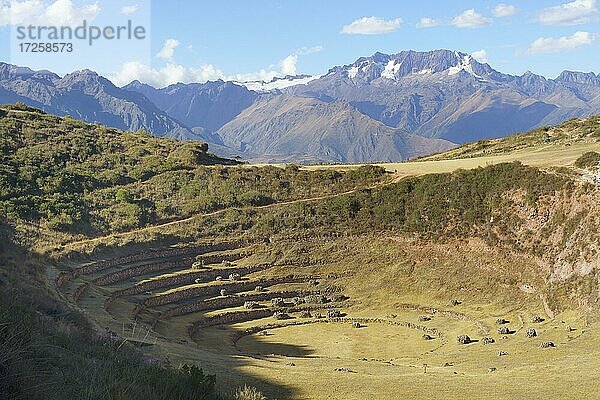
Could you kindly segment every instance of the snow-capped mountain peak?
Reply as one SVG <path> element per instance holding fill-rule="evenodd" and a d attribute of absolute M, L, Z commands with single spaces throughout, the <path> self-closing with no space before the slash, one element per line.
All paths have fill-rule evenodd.
<path fill-rule="evenodd" d="M 377 52 L 373 56 L 360 58 L 352 64 L 332 69 L 329 73 L 334 73 L 341 69 L 347 78 L 357 83 L 362 82 L 367 83 L 377 79 L 394 80 L 412 76 L 423 76 L 443 73 L 447 76 L 456 75 L 463 71 L 478 79 L 487 79 L 486 76 L 495 72 L 489 65 L 480 63 L 469 54 L 446 50 L 437 50 L 427 52 L 405 51 L 389 55 Z"/>
<path fill-rule="evenodd" d="M 297 75 L 293 76 L 287 75 L 284 77 L 274 77 L 270 82 L 260 81 L 252 81 L 238 82 L 240 81 L 233 82 L 239 85 L 244 86 L 248 89 L 257 92 L 267 92 L 289 88 L 298 85 L 305 85 L 314 80 L 319 79 L 322 75 Z"/>

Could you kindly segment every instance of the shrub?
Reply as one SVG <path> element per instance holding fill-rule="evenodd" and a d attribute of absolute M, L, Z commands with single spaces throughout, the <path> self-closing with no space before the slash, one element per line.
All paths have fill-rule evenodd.
<path fill-rule="evenodd" d="M 267 398 L 260 392 L 256 389 L 257 388 L 245 386 L 242 388 L 238 388 L 235 393 L 233 400 L 267 400 Z"/>
<path fill-rule="evenodd" d="M 501 327 L 498 329 L 498 333 L 502 335 L 510 334 L 511 332 L 509 328 L 504 326 L 505 327 Z"/>
<path fill-rule="evenodd" d="M 535 329 L 533 328 L 528 328 L 525 333 L 526 337 L 528 338 L 532 338 L 537 336 L 537 333 Z"/>
<path fill-rule="evenodd" d="M 600 154 L 594 151 L 590 151 L 585 153 L 576 160 L 574 164 L 577 168 L 588 169 L 597 168 L 600 163 Z"/>
<path fill-rule="evenodd" d="M 486 345 L 495 343 L 495 340 L 491 337 L 484 337 L 482 340 L 482 344 Z"/>
<path fill-rule="evenodd" d="M 456 340 L 458 344 L 467 344 L 471 343 L 472 340 L 471 339 L 468 335 L 459 335 Z"/>

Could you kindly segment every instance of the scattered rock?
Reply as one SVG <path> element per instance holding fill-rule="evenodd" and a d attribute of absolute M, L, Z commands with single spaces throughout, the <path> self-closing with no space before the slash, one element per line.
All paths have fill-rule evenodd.
<path fill-rule="evenodd" d="M 482 340 L 482 344 L 486 345 L 495 343 L 495 340 L 491 337 L 483 337 Z"/>
<path fill-rule="evenodd" d="M 256 286 L 255 291 L 258 292 L 263 292 L 263 290 L 264 290 L 262 286 Z"/>
<path fill-rule="evenodd" d="M 304 299 L 299 297 L 295 297 L 292 299 L 292 303 L 296 306 L 300 305 L 300 304 L 304 303 Z"/>
<path fill-rule="evenodd" d="M 575 330 L 575 328 L 573 328 L 569 325 L 568 324 L 565 328 L 565 329 L 567 332 L 571 332 Z"/>
<path fill-rule="evenodd" d="M 352 326 L 355 328 L 361 328 L 362 326 L 358 321 L 354 321 L 353 323 L 352 321 Z"/>
<path fill-rule="evenodd" d="M 221 276 L 216 276 L 215 279 L 215 281 L 222 281 L 223 279 L 223 277 Z"/>
<path fill-rule="evenodd" d="M 342 317 L 342 313 L 338 310 L 329 310 L 327 313 L 327 317 L 330 318 L 338 318 Z"/>
<path fill-rule="evenodd" d="M 229 275 L 229 280 L 232 281 L 237 281 L 241 280 L 241 275 L 238 273 L 234 273 Z"/>
<path fill-rule="evenodd" d="M 453 363 L 445 362 L 440 365 L 443 367 L 449 367 L 453 366 Z"/>
<path fill-rule="evenodd" d="M 226 296 L 227 294 L 227 290 L 225 289 L 221 289 L 220 291 L 220 295 L 222 296 Z"/>
<path fill-rule="evenodd" d="M 531 318 L 531 322 L 534 323 L 540 323 L 544 321 L 545 319 L 541 317 L 536 315 Z"/>
<path fill-rule="evenodd" d="M 254 301 L 246 301 L 244 304 L 244 308 L 249 309 L 255 309 L 260 308 L 260 304 L 258 302 Z"/>
<path fill-rule="evenodd" d="M 348 368 L 343 367 L 341 368 L 335 368 L 335 371 L 340 372 L 346 372 L 350 373 L 354 372 L 352 370 Z"/>
<path fill-rule="evenodd" d="M 507 356 L 508 354 L 508 352 L 504 351 L 499 351 L 498 354 L 498 356 Z"/>
<path fill-rule="evenodd" d="M 533 338 L 537 336 L 537 333 L 535 329 L 533 328 L 528 328 L 525 333 L 526 337 L 529 338 Z"/>
<path fill-rule="evenodd" d="M 490 367 L 492 368 L 488 368 L 488 373 L 495 372 L 497 369 L 494 367 Z"/>
<path fill-rule="evenodd" d="M 419 316 L 419 321 L 423 322 L 430 321 L 431 321 L 432 318 L 431 317 L 426 315 L 421 315 L 423 316 Z"/>
<path fill-rule="evenodd" d="M 267 336 L 269 335 L 268 331 L 264 330 L 263 331 L 259 331 L 258 334 L 260 336 Z"/>
<path fill-rule="evenodd" d="M 273 298 L 271 301 L 272 306 L 277 307 L 284 307 L 285 305 L 284 299 L 280 297 L 276 297 L 278 298 Z"/>
<path fill-rule="evenodd" d="M 296 364 L 292 362 L 288 362 L 290 363 L 286 363 L 286 365 L 291 366 L 296 366 Z"/>
<path fill-rule="evenodd" d="M 503 318 L 500 318 L 496 319 L 495 323 L 499 325 L 503 325 L 509 323 L 509 321 Z"/>
<path fill-rule="evenodd" d="M 556 347 L 554 343 L 550 341 L 546 341 L 548 342 L 542 342 L 540 345 L 541 348 L 552 348 Z"/>
<path fill-rule="evenodd" d="M 451 306 L 457 306 L 461 304 L 461 301 L 454 299 L 449 302 L 450 307 Z"/>
<path fill-rule="evenodd" d="M 308 295 L 304 297 L 305 304 L 306 303 L 321 304 L 326 303 L 326 299 L 325 296 L 316 294 L 312 295 Z"/>
<path fill-rule="evenodd" d="M 469 336 L 465 335 L 459 335 L 456 340 L 458 344 L 468 344 L 472 342 L 471 338 Z"/>
<path fill-rule="evenodd" d="M 282 311 L 277 311 L 273 314 L 273 318 L 277 320 L 283 320 L 288 319 L 290 318 L 288 314 Z"/>
<path fill-rule="evenodd" d="M 433 337 L 428 334 L 423 334 L 422 337 L 425 340 L 433 340 Z"/>
<path fill-rule="evenodd" d="M 498 329 L 498 333 L 502 335 L 506 335 L 511 333 L 510 329 L 508 327 L 504 326 L 505 327 L 501 327 Z"/>

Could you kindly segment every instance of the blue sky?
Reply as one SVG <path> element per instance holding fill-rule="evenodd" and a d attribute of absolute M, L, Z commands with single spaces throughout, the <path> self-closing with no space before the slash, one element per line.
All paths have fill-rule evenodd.
<path fill-rule="evenodd" d="M 84 15 L 98 25 L 117 24 L 129 18 L 148 27 L 151 35 L 146 42 L 105 42 L 77 57 L 58 56 L 18 57 L 8 44 L 19 19 L 6 18 L 11 2 L 0 0 L 5 18 L 0 14 L 0 54 L 3 61 L 20 61 L 32 67 L 53 69 L 61 73 L 83 68 L 96 70 L 122 84 L 135 78 L 160 86 L 177 81 L 201 81 L 209 79 L 267 79 L 287 73 L 317 74 L 326 72 L 332 66 L 351 63 L 357 58 L 378 52 L 391 53 L 409 49 L 418 50 L 449 49 L 472 53 L 503 73 L 522 74 L 526 69 L 552 78 L 565 69 L 600 72 L 600 31 L 598 5 L 595 0 L 481 1 L 461 1 L 423 0 L 418 2 L 373 0 L 260 0 L 190 1 L 14 0 L 11 6 L 21 6 L 21 15 L 26 2 L 40 3 L 31 13 L 38 12 L 38 21 L 53 17 L 43 9 L 52 5 L 75 18 Z"/>

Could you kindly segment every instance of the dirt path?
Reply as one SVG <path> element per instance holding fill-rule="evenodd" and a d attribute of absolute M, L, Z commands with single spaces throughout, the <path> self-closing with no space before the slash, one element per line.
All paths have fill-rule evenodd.
<path fill-rule="evenodd" d="M 258 210 L 309 202 L 323 200 L 355 193 L 361 190 L 367 190 L 394 184 L 404 178 L 404 176 L 394 176 L 393 179 L 367 187 L 357 188 L 344 192 L 318 196 L 314 197 L 285 201 L 259 206 L 231 207 L 203 214 L 198 214 L 188 217 L 156 225 L 153 225 L 125 232 L 115 233 L 109 235 L 67 243 L 68 244 L 54 247 L 48 251 L 53 252 L 59 250 L 63 250 L 81 245 L 99 242 L 107 239 L 116 238 L 121 238 L 140 233 L 152 231 L 189 222 L 197 218 L 202 218 L 214 216 L 233 210 Z"/>

